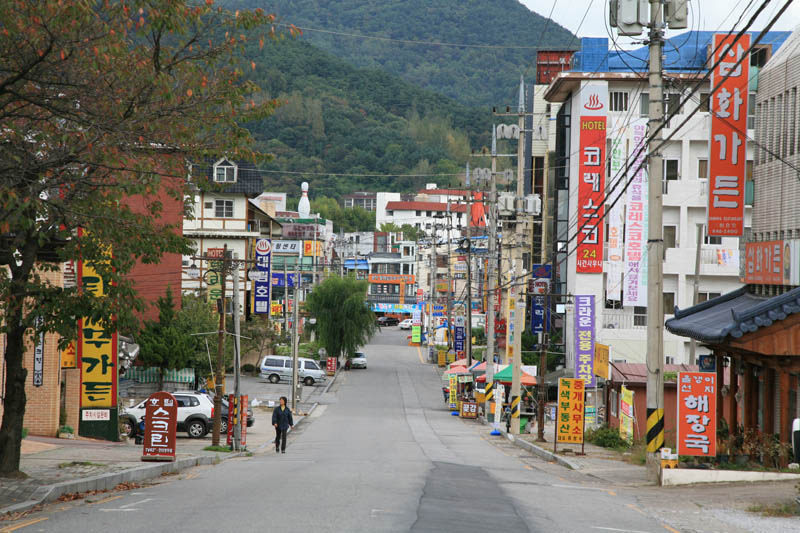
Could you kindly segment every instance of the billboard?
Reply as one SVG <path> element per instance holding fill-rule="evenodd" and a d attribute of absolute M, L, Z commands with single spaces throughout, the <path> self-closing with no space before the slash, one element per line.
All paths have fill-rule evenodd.
<path fill-rule="evenodd" d="M 712 64 L 719 63 L 712 72 L 711 81 L 712 88 L 720 84 L 719 88 L 712 93 L 709 103 L 711 113 L 708 212 L 708 236 L 742 236 L 744 231 L 745 185 L 747 128 L 749 72 L 749 57 L 744 57 L 750 46 L 750 34 L 744 33 L 733 45 L 734 34 L 715 34 L 713 41 L 714 56 Z"/>
<path fill-rule="evenodd" d="M 585 384 L 582 379 L 572 378 L 560 378 L 558 392 L 557 435 L 557 443 L 583 443 L 585 407 Z"/>
<path fill-rule="evenodd" d="M 117 406 L 117 378 L 118 374 L 117 357 L 117 333 L 113 324 L 102 321 L 95 321 L 90 318 L 81 318 L 79 322 L 78 343 L 78 355 L 81 372 L 81 395 L 80 404 L 81 408 L 110 408 Z M 106 296 L 105 282 L 91 263 L 80 261 L 78 267 L 78 274 L 81 289 L 97 298 L 102 298 Z"/>
<path fill-rule="evenodd" d="M 681 372 L 678 376 L 677 434 L 678 450 L 678 455 L 707 456 L 712 457 L 716 455 L 716 445 L 717 411 L 716 407 L 717 393 L 716 374 L 700 372 Z"/>
<path fill-rule="evenodd" d="M 579 233 L 577 237 L 577 264 L 576 268 L 578 273 L 603 273 L 603 218 L 605 199 L 606 147 L 606 125 L 608 102 L 608 92 L 606 83 L 584 82 L 581 88 L 580 126 L 579 135 L 579 174 L 577 208 Z"/>

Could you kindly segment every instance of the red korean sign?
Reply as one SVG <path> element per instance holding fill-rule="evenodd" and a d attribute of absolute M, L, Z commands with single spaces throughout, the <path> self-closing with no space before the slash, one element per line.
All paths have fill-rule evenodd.
<path fill-rule="evenodd" d="M 784 241 L 765 241 L 761 242 L 750 242 L 746 243 L 745 261 L 745 283 L 779 285 L 784 284 Z"/>
<path fill-rule="evenodd" d="M 606 147 L 606 127 L 608 94 L 606 85 L 586 84 L 581 87 L 581 98 L 579 142 L 579 173 L 577 209 L 578 217 L 577 252 L 576 272 L 581 273 L 603 273 L 603 217 L 605 197 Z"/>
<path fill-rule="evenodd" d="M 247 408 L 248 404 L 248 395 L 242 395 L 240 403 L 241 405 L 241 444 L 242 448 L 246 447 L 247 422 L 248 422 Z"/>
<path fill-rule="evenodd" d="M 177 401 L 172 394 L 163 391 L 154 393 L 147 399 L 145 415 L 145 432 L 143 446 L 142 461 L 174 461 L 176 452 Z"/>
<path fill-rule="evenodd" d="M 233 441 L 234 429 L 235 424 L 238 422 L 238 417 L 236 397 L 232 394 L 229 394 L 228 399 L 227 434 L 227 445 L 231 446 Z"/>
<path fill-rule="evenodd" d="M 328 357 L 327 360 L 327 364 L 326 371 L 327 369 L 327 374 L 331 376 L 335 374 L 337 365 L 337 358 L 335 357 Z"/>
<path fill-rule="evenodd" d="M 717 389 L 716 374 L 700 372 L 680 372 L 678 378 L 678 405 L 677 438 L 679 455 L 696 456 L 716 456 L 716 407 Z"/>
<path fill-rule="evenodd" d="M 712 236 L 742 236 L 744 231 L 745 185 L 749 71 L 749 58 L 743 58 L 750 46 L 750 34 L 743 34 L 734 45 L 735 35 L 715 34 L 714 39 L 714 61 L 719 63 L 712 73 L 712 87 L 720 86 L 712 95 L 710 100 L 711 122 L 708 221 L 708 234 Z"/>

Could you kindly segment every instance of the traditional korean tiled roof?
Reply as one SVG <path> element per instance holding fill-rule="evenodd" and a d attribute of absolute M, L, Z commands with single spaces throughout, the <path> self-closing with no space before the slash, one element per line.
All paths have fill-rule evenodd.
<path fill-rule="evenodd" d="M 674 318 L 667 320 L 665 326 L 671 333 L 692 338 L 710 344 L 719 344 L 727 337 L 740 338 L 747 333 L 755 332 L 761 327 L 765 327 L 783 319 L 792 314 L 800 312 L 800 286 L 781 295 L 770 297 L 759 296 L 749 293 L 746 286 L 742 288 L 683 310 L 676 308 Z"/>

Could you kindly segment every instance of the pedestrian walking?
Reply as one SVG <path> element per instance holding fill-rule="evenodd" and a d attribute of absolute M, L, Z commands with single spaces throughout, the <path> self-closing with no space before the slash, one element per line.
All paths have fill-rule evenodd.
<path fill-rule="evenodd" d="M 284 454 L 286 449 L 287 433 L 289 428 L 293 427 L 293 420 L 291 411 L 287 406 L 287 398 L 283 395 L 279 401 L 279 405 L 274 409 L 272 417 L 272 423 L 276 431 L 275 445 L 276 453 L 280 452 Z"/>

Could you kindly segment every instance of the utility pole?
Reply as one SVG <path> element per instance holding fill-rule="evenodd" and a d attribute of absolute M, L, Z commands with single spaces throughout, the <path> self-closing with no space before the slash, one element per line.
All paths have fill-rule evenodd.
<path fill-rule="evenodd" d="M 544 311 L 544 323 L 539 337 L 540 345 L 540 353 L 537 383 L 538 390 L 537 425 L 537 442 L 546 442 L 544 435 L 545 414 L 544 410 L 547 400 L 547 387 L 545 381 L 547 370 L 547 348 L 549 344 L 549 332 L 551 312 L 549 295 L 553 289 L 553 283 L 555 279 L 555 270 L 551 265 L 551 275 L 546 292 L 546 296 L 542 296 Z M 549 192 L 549 164 L 545 163 L 543 177 L 542 200 L 542 215 L 541 238 L 542 246 L 540 258 L 543 266 L 547 264 L 550 260 L 547 246 L 549 225 L 548 220 Z M 534 295 L 534 299 L 539 297 Z"/>
<path fill-rule="evenodd" d="M 288 326 L 288 318 L 287 314 L 288 308 L 288 293 L 289 281 L 287 273 L 287 257 L 284 257 L 283 266 L 283 282 L 284 280 L 283 289 L 283 327 L 282 331 L 286 333 Z"/>
<path fill-rule="evenodd" d="M 491 411 L 494 394 L 495 313 L 495 306 L 497 286 L 496 258 L 495 257 L 497 236 L 496 232 L 497 218 L 497 191 L 495 174 L 497 163 L 496 129 L 493 124 L 492 129 L 490 191 L 489 202 L 488 224 L 489 234 L 487 267 L 488 271 L 488 308 L 486 313 L 487 335 L 486 360 L 485 374 L 486 378 L 485 392 L 485 412 L 487 421 L 494 422 L 495 418 Z M 500 413 L 496 413 L 498 422 Z"/>
<path fill-rule="evenodd" d="M 436 323 L 434 316 L 435 308 L 438 297 L 435 297 L 436 293 L 436 285 L 438 270 L 437 246 L 438 242 L 437 227 L 436 223 L 434 221 L 433 226 L 432 248 L 431 263 L 431 344 L 435 345 Z"/>
<path fill-rule="evenodd" d="M 293 321 L 292 344 L 292 351 L 293 367 L 291 387 L 291 411 L 296 414 L 297 405 L 298 371 L 299 331 L 298 325 L 299 313 L 299 293 L 302 286 L 302 271 L 298 272 L 297 264 L 295 267 L 295 284 L 293 304 Z"/>
<path fill-rule="evenodd" d="M 218 446 L 220 441 L 221 416 L 223 388 L 225 376 L 224 351 L 225 325 L 226 281 L 226 273 L 229 267 L 229 252 L 225 243 L 223 251 L 221 274 L 221 295 L 219 309 L 220 314 L 219 319 L 218 340 L 217 355 L 217 370 L 215 380 L 214 413 L 214 417 L 212 429 L 212 446 Z"/>
<path fill-rule="evenodd" d="M 472 202 L 473 198 L 472 191 L 468 190 L 467 218 L 467 224 L 466 228 L 467 238 L 467 257 L 466 316 L 466 352 L 468 363 L 467 368 L 472 368 L 472 265 L 471 244 L 472 246 L 471 224 Z M 467 183 L 469 183 L 469 167 L 467 164 Z"/>
<path fill-rule="evenodd" d="M 447 325 L 448 349 L 453 349 L 453 334 L 454 330 L 452 312 L 452 294 L 453 284 L 451 268 L 451 219 L 450 202 L 446 203 L 447 223 L 446 229 L 447 241 L 447 298 L 446 302 L 447 306 Z"/>
<path fill-rule="evenodd" d="M 651 137 L 649 142 L 648 255 L 647 348 L 647 383 L 646 396 L 647 418 L 647 442 L 648 464 L 655 465 L 657 452 L 664 444 L 664 398 L 663 351 L 663 270 L 662 185 L 663 163 L 659 149 L 662 137 L 661 130 L 664 121 L 662 60 L 663 48 L 663 0 L 650 0 L 649 50 L 650 54 L 649 77 L 650 92 L 649 97 L 649 130 Z"/>
<path fill-rule="evenodd" d="M 521 75 L 520 82 L 518 108 L 519 138 L 518 142 L 516 202 L 519 207 L 516 210 L 515 234 L 516 240 L 512 262 L 512 283 L 508 290 L 509 300 L 509 319 L 506 327 L 513 333 L 511 348 L 513 352 L 511 360 L 512 368 L 511 409 L 511 434 L 520 434 L 519 416 L 520 412 L 521 372 L 521 331 L 519 318 L 520 310 L 523 317 L 525 312 L 524 291 L 518 288 L 514 290 L 514 277 L 522 276 L 523 270 L 521 257 L 525 230 L 525 223 L 523 218 L 524 186 L 524 153 L 525 137 L 524 124 L 525 116 L 524 93 L 524 82 Z M 518 305 L 521 298 L 522 306 Z"/>
<path fill-rule="evenodd" d="M 694 277 L 693 282 L 693 305 L 698 305 L 700 274 L 701 250 L 704 237 L 704 225 L 697 225 L 697 234 Z M 690 350 L 689 365 L 696 365 L 696 341 L 693 337 L 690 341 Z"/>
<path fill-rule="evenodd" d="M 233 288 L 232 315 L 234 331 L 234 404 L 228 406 L 228 423 L 233 425 L 233 447 L 234 451 L 239 451 L 241 447 L 241 427 L 240 422 L 241 416 L 240 405 L 240 371 L 241 367 L 239 307 L 239 269 L 237 265 L 233 270 L 232 274 L 233 282 Z"/>

